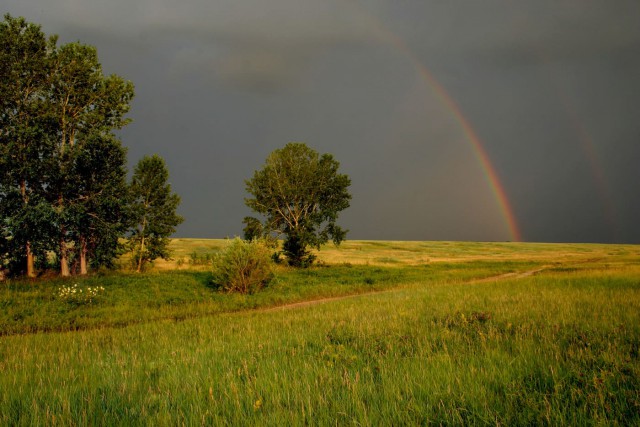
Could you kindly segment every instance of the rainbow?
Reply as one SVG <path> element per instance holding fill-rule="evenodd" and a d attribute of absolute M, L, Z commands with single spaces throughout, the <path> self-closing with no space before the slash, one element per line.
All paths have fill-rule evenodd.
<path fill-rule="evenodd" d="M 407 57 L 414 65 L 427 85 L 434 90 L 441 102 L 452 115 L 460 126 L 466 139 L 470 144 L 482 169 L 485 179 L 498 205 L 508 229 L 508 233 L 512 241 L 522 241 L 522 235 L 512 208 L 503 185 L 500 180 L 480 139 L 470 123 L 466 118 L 455 101 L 433 74 L 420 60 L 400 37 L 389 29 L 384 24 L 355 1 L 352 4 L 366 15 L 380 34 L 383 40 L 390 43 Z"/>
<path fill-rule="evenodd" d="M 414 59 L 420 73 L 433 89 L 447 109 L 451 111 L 456 120 L 460 125 L 467 140 L 471 145 L 484 173 L 484 176 L 496 200 L 506 222 L 511 240 L 516 241 L 522 241 L 522 236 L 512 209 L 503 186 L 480 139 L 453 99 L 445 89 L 435 78 L 431 72 L 424 66 Z"/>

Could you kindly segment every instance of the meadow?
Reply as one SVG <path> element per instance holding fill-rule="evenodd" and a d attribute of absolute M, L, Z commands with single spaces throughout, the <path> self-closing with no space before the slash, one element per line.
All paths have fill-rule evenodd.
<path fill-rule="evenodd" d="M 157 264 L 145 274 L 118 272 L 68 280 L 10 281 L 0 285 L 0 425 L 538 425 L 640 425 L 640 247 L 636 245 L 346 241 L 338 248 L 329 245 L 319 252 L 318 265 L 305 271 L 278 267 L 275 281 L 264 291 L 251 295 L 222 294 L 209 285 L 208 259 L 227 244 L 225 240 L 174 239 L 174 260 Z M 64 290 L 76 286 L 84 295 L 68 297 Z"/>

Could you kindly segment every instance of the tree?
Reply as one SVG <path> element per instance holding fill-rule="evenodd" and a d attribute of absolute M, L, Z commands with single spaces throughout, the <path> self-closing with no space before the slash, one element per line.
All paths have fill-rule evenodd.
<path fill-rule="evenodd" d="M 45 185 L 46 169 L 45 164 L 51 149 L 46 117 L 43 113 L 46 107 L 45 96 L 50 80 L 48 57 L 55 47 L 56 37 L 47 39 L 39 26 L 26 22 L 24 18 L 14 18 L 7 14 L 0 25 L 0 209 L 3 215 L 2 233 L 8 236 L 4 245 L 8 260 L 12 260 L 13 268 L 24 272 L 30 277 L 34 276 L 34 252 L 42 248 L 47 239 L 45 232 L 48 228 L 42 225 L 50 220 L 49 213 L 43 204 L 42 196 Z M 39 217 L 38 213 L 43 213 L 46 217 Z"/>
<path fill-rule="evenodd" d="M 175 213 L 180 201 L 179 196 L 171 192 L 171 185 L 167 183 L 169 174 L 163 159 L 157 155 L 143 157 L 135 167 L 131 183 L 129 188 L 131 216 L 134 227 L 131 231 L 130 240 L 130 245 L 137 272 L 142 271 L 144 264 L 159 258 L 168 259 L 170 255 L 168 248 L 168 236 L 175 232 L 175 227 L 183 222 L 183 218 Z"/>
<path fill-rule="evenodd" d="M 347 190 L 351 182 L 347 175 L 338 173 L 339 163 L 329 154 L 320 155 L 315 151 L 302 143 L 289 143 L 284 148 L 276 150 L 269 155 L 263 168 L 255 172 L 253 178 L 246 181 L 246 191 L 254 197 L 244 199 L 246 205 L 263 217 L 263 221 L 254 217 L 245 217 L 245 238 L 252 239 L 260 236 L 285 236 L 283 251 L 291 266 L 305 266 L 311 264 L 315 257 L 306 249 L 311 246 L 317 249 L 331 238 L 337 246 L 344 239 L 347 231 L 340 228 L 336 223 L 339 212 L 347 208 L 351 197 Z"/>
<path fill-rule="evenodd" d="M 48 190 L 50 201 L 58 215 L 58 254 L 62 276 L 69 276 L 69 240 L 74 239 L 79 252 L 81 274 L 86 273 L 88 232 L 96 232 L 97 228 L 87 231 L 82 227 L 88 224 L 82 221 L 74 209 L 85 204 L 87 195 L 82 193 L 87 187 L 85 180 L 90 179 L 92 175 L 73 174 L 78 170 L 75 164 L 85 155 L 87 141 L 112 139 L 111 130 L 121 128 L 130 122 L 123 117 L 129 110 L 134 91 L 132 83 L 127 81 L 116 75 L 104 76 L 94 47 L 77 43 L 70 43 L 60 47 L 51 54 L 52 81 L 48 101 L 48 113 L 56 125 L 57 141 L 51 168 L 53 174 Z M 114 150 L 113 155 L 119 158 L 118 147 L 111 145 Z"/>
<path fill-rule="evenodd" d="M 80 274 L 87 274 L 89 262 L 94 267 L 102 266 L 111 267 L 120 250 L 119 238 L 124 235 L 128 227 L 127 209 L 128 199 L 124 196 L 127 192 L 126 173 L 126 151 L 117 138 L 112 135 L 91 135 L 84 143 L 83 149 L 76 158 L 70 174 L 76 178 L 75 197 L 69 200 L 68 210 L 73 226 L 72 238 L 78 251 Z"/>

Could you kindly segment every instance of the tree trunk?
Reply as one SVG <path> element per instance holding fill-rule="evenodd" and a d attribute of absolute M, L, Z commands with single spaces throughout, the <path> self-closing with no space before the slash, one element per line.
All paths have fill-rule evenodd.
<path fill-rule="evenodd" d="M 30 241 L 27 241 L 25 251 L 26 249 L 26 271 L 27 277 L 31 278 L 35 277 L 34 261 L 34 257 L 33 253 L 31 249 L 31 245 Z M 27 195 L 26 185 L 26 181 L 23 179 L 20 184 L 21 194 L 25 206 L 29 203 L 29 199 Z"/>
<path fill-rule="evenodd" d="M 88 252 L 86 240 L 84 236 L 80 238 L 80 275 L 86 275 L 88 274 L 87 265 L 87 252 Z"/>
<path fill-rule="evenodd" d="M 144 235 L 141 238 L 141 245 L 139 254 L 139 258 L 137 268 L 137 272 L 140 273 L 141 271 L 143 260 L 143 256 L 145 240 Z"/>
<path fill-rule="evenodd" d="M 35 277 L 34 259 L 34 255 L 32 251 L 31 250 L 31 246 L 30 242 L 27 241 L 26 246 L 26 273 L 27 277 L 31 278 Z"/>
<path fill-rule="evenodd" d="M 145 239 L 146 219 L 146 215 L 143 219 L 141 226 L 140 233 L 141 239 L 141 243 L 137 268 L 137 272 L 140 273 L 142 268 L 143 261 L 143 257 L 145 246 Z"/>
<path fill-rule="evenodd" d="M 70 272 L 68 260 L 68 250 L 65 238 L 66 230 L 64 225 L 60 225 L 60 275 L 63 277 L 70 277 Z M 61 212 L 62 212 L 64 204 L 64 199 L 62 194 L 58 194 L 58 205 Z"/>
<path fill-rule="evenodd" d="M 63 237 L 60 241 L 60 275 L 63 277 L 70 277 L 70 271 L 68 261 L 68 251 L 66 243 Z"/>

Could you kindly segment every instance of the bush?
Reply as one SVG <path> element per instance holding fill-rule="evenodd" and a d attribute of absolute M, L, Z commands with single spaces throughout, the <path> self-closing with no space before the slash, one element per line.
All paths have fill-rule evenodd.
<path fill-rule="evenodd" d="M 188 256 L 190 257 L 189 262 L 190 264 L 195 266 L 202 265 L 206 265 L 211 264 L 213 258 L 212 254 L 207 253 L 205 254 L 198 254 L 198 252 L 194 251 Z"/>
<path fill-rule="evenodd" d="M 240 239 L 236 238 L 227 249 L 217 255 L 213 261 L 213 278 L 212 283 L 217 286 L 222 290 L 229 292 L 252 293 L 265 287 L 273 277 L 271 258 L 269 251 L 264 245 L 258 242 L 247 242 Z"/>

